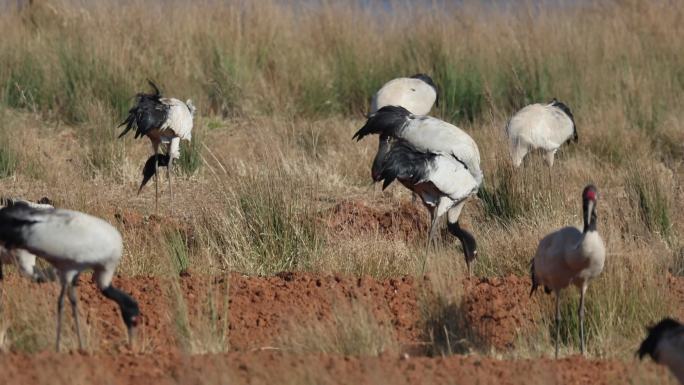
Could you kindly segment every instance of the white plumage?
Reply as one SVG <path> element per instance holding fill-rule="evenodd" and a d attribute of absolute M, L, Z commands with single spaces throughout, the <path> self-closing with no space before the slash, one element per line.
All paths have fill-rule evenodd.
<path fill-rule="evenodd" d="M 79 348 L 83 348 L 78 318 L 77 301 L 74 284 L 82 270 L 93 269 L 93 279 L 104 296 L 116 302 L 119 306 L 131 340 L 138 320 L 139 310 L 137 303 L 128 295 L 117 289 L 111 284 L 113 276 L 121 257 L 123 248 L 121 235 L 113 226 L 101 219 L 81 212 L 59 209 L 35 209 L 24 203 L 19 202 L 0 210 L 0 241 L 10 248 L 19 248 L 24 249 L 46 260 L 57 270 L 61 285 L 61 290 L 58 302 L 57 337 L 56 347 L 59 351 L 60 342 L 64 295 L 68 293 L 71 304 L 79 341 Z"/>
<path fill-rule="evenodd" d="M 191 141 L 195 108 L 190 100 L 184 102 L 174 98 L 162 98 L 158 87 L 150 81 L 149 83 L 155 92 L 151 94 L 138 93 L 136 105 L 130 109 L 127 117 L 120 126 L 127 125 L 119 137 L 124 136 L 134 125 L 136 129 L 136 138 L 146 136 L 151 140 L 154 154 L 148 159 L 143 169 L 143 180 L 138 191 L 139 194 L 146 182 L 153 176 L 155 177 L 155 211 L 158 211 L 158 200 L 159 192 L 157 171 L 159 165 L 166 165 L 171 204 L 173 208 L 173 198 L 172 181 L 173 161 L 180 158 L 180 140 Z M 158 155 L 161 144 L 168 146 L 165 155 Z"/>
<path fill-rule="evenodd" d="M 438 100 L 438 95 L 436 86 L 430 77 L 424 74 L 417 74 L 411 77 L 404 77 L 391 80 L 383 85 L 372 98 L 370 112 L 372 114 L 376 112 L 381 108 L 387 106 L 402 106 L 415 115 L 425 115 L 429 114 L 433 106 Z"/>
<path fill-rule="evenodd" d="M 370 116 L 366 124 L 353 137 L 360 139 L 369 134 L 380 134 L 380 144 L 372 168 L 372 176 L 374 181 L 384 180 L 383 189 L 396 179 L 420 197 L 431 215 L 431 222 L 428 238 L 428 247 L 433 239 L 439 218 L 447 214 L 448 230 L 461 241 L 469 273 L 471 273 L 471 262 L 477 257 L 477 246 L 473 236 L 460 227 L 458 220 L 463 207 L 467 199 L 476 193 L 483 180 L 479 164 L 479 151 L 476 144 L 469 135 L 454 126 L 435 118 L 411 115 L 405 108 L 397 106 L 387 106 Z"/>
<path fill-rule="evenodd" d="M 549 104 L 534 104 L 526 106 L 511 117 L 506 126 L 506 131 L 509 141 L 509 150 L 514 166 L 519 167 L 529 151 L 539 149 L 545 152 L 545 159 L 549 167 L 553 165 L 555 154 L 561 145 L 571 138 L 575 143 L 578 139 L 573 116 L 569 108 L 564 104 L 553 99 Z"/>
<path fill-rule="evenodd" d="M 560 291 L 572 284 L 580 290 L 580 297 L 579 312 L 581 349 L 582 355 L 585 351 L 584 330 L 584 297 L 590 281 L 600 275 L 603 269 L 605 260 L 605 247 L 602 239 L 596 229 L 596 204 L 598 197 L 596 186 L 588 185 L 582 193 L 584 226 L 582 231 L 574 227 L 566 227 L 558 230 L 544 237 L 539 244 L 531 266 L 532 289 L 530 295 L 532 295 L 538 286 L 543 285 L 547 293 L 556 292 L 556 357 L 558 356 L 559 330 L 560 313 L 559 302 Z"/>
<path fill-rule="evenodd" d="M 195 109 L 190 99 L 185 102 L 174 98 L 160 98 L 161 102 L 168 106 L 168 116 L 160 128 L 160 143 L 169 143 L 169 149 L 168 153 L 172 159 L 180 159 L 180 140 L 184 140 L 191 141 L 192 137 L 193 120 Z M 153 146 L 155 146 L 155 142 L 153 139 Z"/>
<path fill-rule="evenodd" d="M 684 325 L 674 319 L 666 318 L 648 329 L 649 333 L 646 339 L 642 343 L 637 353 L 641 359 L 648 354 L 657 363 L 667 366 L 681 384 L 684 384 Z"/>
<path fill-rule="evenodd" d="M 370 134 L 379 134 L 383 136 L 391 136 L 405 141 L 419 151 L 441 154 L 455 157 L 464 164 L 479 186 L 483 183 L 483 174 L 480 167 L 480 155 L 478 147 L 474 140 L 464 131 L 454 125 L 433 117 L 413 115 L 403 107 L 395 106 L 386 106 L 370 116 L 367 122 L 353 137 L 359 140 Z"/>

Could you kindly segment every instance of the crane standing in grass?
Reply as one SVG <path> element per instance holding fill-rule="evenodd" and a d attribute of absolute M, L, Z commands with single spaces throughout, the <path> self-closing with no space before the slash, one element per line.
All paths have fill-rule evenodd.
<path fill-rule="evenodd" d="M 374 182 L 383 181 L 383 189 L 387 187 L 396 179 L 407 188 L 419 196 L 430 213 L 432 219 L 428 237 L 428 248 L 434 240 L 438 219 L 447 213 L 447 227 L 449 232 L 461 241 L 469 277 L 472 273 L 471 265 L 477 256 L 477 245 L 474 237 L 459 225 L 459 216 L 468 198 L 476 193 L 478 189 L 477 182 L 467 169 L 464 164 L 455 157 L 443 154 L 419 151 L 403 140 L 387 137 L 383 137 L 378 152 L 373 163 L 372 174 Z"/>
<path fill-rule="evenodd" d="M 34 208 L 25 203 L 17 202 L 0 210 L 0 243 L 10 250 L 17 248 L 24 249 L 46 260 L 57 270 L 61 286 L 58 303 L 56 348 L 59 352 L 62 325 L 64 297 L 67 293 L 71 305 L 80 347 L 84 349 L 79 324 L 78 307 L 74 284 L 83 270 L 93 269 L 93 279 L 103 295 L 119 305 L 123 319 L 128 331 L 129 342 L 131 344 L 140 313 L 138 305 L 134 299 L 112 285 L 112 279 L 121 257 L 123 248 L 121 235 L 113 226 L 101 219 L 80 212 L 61 209 L 44 209 Z"/>
<path fill-rule="evenodd" d="M 425 115 L 429 114 L 434 104 L 439 105 L 438 89 L 432 79 L 426 74 L 419 73 L 410 77 L 397 78 L 389 81 L 380 88 L 373 97 L 371 101 L 370 114 L 377 112 L 381 108 L 387 106 L 402 106 L 415 115 Z"/>
<path fill-rule="evenodd" d="M 641 360 L 646 354 L 650 355 L 653 360 L 659 364 L 666 365 L 675 376 L 681 384 L 684 384 L 684 325 L 673 319 L 669 318 L 665 318 L 657 324 L 647 329 L 649 333 L 637 352 Z"/>
<path fill-rule="evenodd" d="M 471 264 L 477 256 L 476 242 L 473 236 L 459 226 L 459 217 L 467 198 L 475 194 L 482 183 L 483 177 L 480 167 L 480 157 L 477 145 L 467 133 L 452 125 L 438 119 L 426 116 L 415 116 L 403 107 L 395 106 L 386 106 L 371 115 L 366 123 L 354 136 L 358 141 L 369 134 L 380 134 L 380 143 L 372 168 L 372 177 L 374 181 L 384 180 L 384 188 L 397 179 L 406 187 L 421 197 L 431 216 L 431 221 L 427 245 L 430 246 L 433 241 L 439 218 L 447 214 L 448 230 L 461 241 L 469 273 L 471 275 Z"/>
<path fill-rule="evenodd" d="M 532 286 L 530 297 L 540 285 L 544 286 L 545 293 L 555 292 L 556 298 L 556 329 L 555 356 L 558 357 L 559 339 L 560 308 L 559 303 L 560 291 L 572 284 L 580 289 L 580 300 L 578 312 L 580 328 L 581 353 L 584 354 L 585 348 L 584 325 L 584 301 L 589 282 L 600 275 L 603 269 L 605 260 L 605 247 L 602 239 L 597 230 L 597 222 L 596 207 L 598 196 L 598 191 L 594 185 L 587 185 L 582 194 L 584 227 L 582 231 L 574 227 L 565 227 L 545 236 L 540 242 L 536 253 L 531 263 L 531 271 Z"/>
<path fill-rule="evenodd" d="M 153 82 L 148 81 L 154 92 L 150 94 L 141 93 L 137 94 L 137 104 L 129 110 L 129 115 L 119 126 L 127 125 L 119 137 L 120 138 L 136 126 L 135 138 L 146 136 L 151 140 L 154 154 L 146 162 L 143 172 L 144 178 L 138 191 L 139 194 L 148 179 L 154 174 L 155 180 L 155 211 L 158 212 L 158 201 L 159 193 L 157 172 L 159 165 L 166 165 L 171 206 L 173 207 L 172 177 L 173 169 L 173 161 L 180 158 L 180 140 L 191 141 L 195 108 L 190 99 L 185 102 L 174 98 L 163 98 L 157 86 Z M 163 143 L 168 146 L 165 154 L 159 154 L 159 148 Z"/>
<path fill-rule="evenodd" d="M 513 115 L 507 124 L 506 131 L 509 141 L 511 158 L 515 167 L 519 167 L 530 150 L 540 149 L 545 152 L 545 160 L 549 167 L 553 166 L 555 154 L 562 144 L 571 138 L 576 144 L 578 137 L 574 117 L 568 106 L 554 98 L 549 104 L 532 104 L 523 108 Z"/>
<path fill-rule="evenodd" d="M 3 269 L 3 265 L 16 264 L 22 273 L 37 282 L 43 282 L 49 279 L 54 279 L 54 276 L 48 271 L 41 271 L 36 266 L 36 256 L 28 251 L 20 249 L 9 250 L 0 244 L 0 281 L 4 279 Z M 36 209 L 52 209 L 53 205 L 46 203 L 50 201 L 45 198 L 41 199 L 38 203 L 12 198 L 0 199 L 0 209 L 6 206 L 12 205 L 18 202 L 22 202 Z"/>

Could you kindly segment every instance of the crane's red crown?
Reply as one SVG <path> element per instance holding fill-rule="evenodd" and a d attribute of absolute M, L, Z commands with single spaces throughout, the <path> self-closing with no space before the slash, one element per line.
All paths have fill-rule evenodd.
<path fill-rule="evenodd" d="M 588 200 L 596 201 L 597 195 L 597 193 L 595 189 L 594 189 L 589 188 L 585 190 L 584 197 L 587 201 Z"/>

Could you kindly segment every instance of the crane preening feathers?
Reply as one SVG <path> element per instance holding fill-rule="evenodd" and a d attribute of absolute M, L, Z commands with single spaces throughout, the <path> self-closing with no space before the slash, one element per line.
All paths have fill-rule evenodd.
<path fill-rule="evenodd" d="M 138 194 L 150 178 L 155 176 L 155 210 L 157 210 L 159 193 L 157 172 L 160 165 L 166 165 L 171 201 L 173 200 L 172 183 L 173 161 L 180 158 L 180 140 L 191 141 L 194 115 L 196 109 L 190 100 L 184 102 L 174 98 L 163 98 L 159 89 L 153 82 L 147 81 L 155 91 L 149 94 L 143 93 L 138 93 L 136 105 L 129 110 L 129 115 L 119 126 L 126 126 L 119 138 L 123 136 L 134 127 L 136 128 L 135 139 L 146 135 L 151 141 L 154 154 L 148 159 L 143 170 L 143 181 L 138 191 Z M 167 145 L 167 150 L 165 154 L 159 154 L 159 149 L 162 144 Z"/>
<path fill-rule="evenodd" d="M 362 140 L 366 135 L 377 134 L 384 136 L 390 136 L 405 141 L 418 151 L 429 152 L 451 156 L 457 158 L 467 169 L 477 182 L 478 186 L 482 184 L 483 176 L 480 166 L 480 156 L 477 144 L 466 132 L 455 126 L 439 119 L 428 116 L 417 116 L 401 106 L 385 106 L 375 113 L 370 115 L 365 125 L 354 134 L 353 139 Z"/>
<path fill-rule="evenodd" d="M 506 131 L 509 141 L 511 158 L 515 167 L 519 167 L 529 151 L 539 149 L 545 152 L 545 161 L 549 166 L 553 166 L 555 154 L 562 144 L 570 139 L 574 142 L 578 142 L 578 136 L 573 114 L 566 104 L 554 99 L 547 104 L 532 104 L 525 107 L 514 114 L 506 125 Z"/>
<path fill-rule="evenodd" d="M 597 223 L 596 206 L 598 198 L 597 188 L 593 185 L 587 185 L 582 193 L 584 226 L 582 231 L 573 226 L 562 228 L 547 235 L 540 241 L 535 255 L 531 263 L 530 271 L 532 283 L 531 296 L 541 284 L 546 293 L 556 292 L 556 329 L 555 356 L 558 357 L 560 312 L 559 302 L 561 290 L 571 285 L 576 286 L 580 291 L 580 300 L 578 312 L 580 328 L 581 353 L 584 354 L 585 349 L 584 326 L 584 299 L 589 282 L 600 275 L 603 269 L 605 261 L 605 247 L 602 239 L 597 230 Z"/>
<path fill-rule="evenodd" d="M 471 274 L 471 264 L 477 256 L 477 249 L 475 238 L 468 232 L 460 227 L 458 220 L 463 207 L 468 198 L 476 194 L 483 178 L 480 168 L 480 158 L 477 146 L 470 136 L 455 126 L 435 118 L 424 116 L 415 116 L 403 107 L 395 106 L 386 106 L 371 115 L 366 123 L 353 137 L 359 140 L 370 134 L 380 134 L 380 141 L 377 153 L 372 165 L 372 177 L 375 182 L 382 181 L 384 189 L 396 179 L 420 197 L 431 215 L 431 222 L 428 238 L 428 248 L 433 240 L 439 218 L 447 214 L 447 225 L 449 232 L 461 241 L 469 275 Z"/>

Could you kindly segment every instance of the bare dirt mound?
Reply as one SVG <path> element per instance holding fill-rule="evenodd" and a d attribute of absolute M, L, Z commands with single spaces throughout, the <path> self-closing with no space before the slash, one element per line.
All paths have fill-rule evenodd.
<path fill-rule="evenodd" d="M 369 277 L 355 278 L 336 276 L 322 276 L 304 273 L 282 273 L 274 277 L 257 278 L 231 274 L 230 295 L 231 320 L 231 347 L 239 349 L 246 349 L 270 345 L 281 334 L 295 323 L 305 323 L 309 320 L 325 321 L 330 319 L 336 308 L 350 305 L 354 301 L 366 306 L 381 325 L 392 325 L 400 342 L 406 344 L 413 344 L 420 340 L 420 311 L 417 299 L 418 291 L 414 279 L 409 277 L 377 281 Z"/>
<path fill-rule="evenodd" d="M 319 321 L 328 321 L 338 309 L 357 303 L 369 310 L 379 324 L 395 330 L 398 341 L 404 345 L 418 345 L 422 335 L 417 286 L 413 278 L 407 277 L 378 281 L 368 277 L 356 278 L 331 275 L 323 276 L 305 273 L 284 273 L 270 277 L 249 277 L 235 273 L 220 277 L 184 276 L 176 279 L 151 277 L 115 278 L 113 284 L 132 295 L 138 301 L 142 315 L 139 339 L 144 351 L 156 351 L 182 348 L 187 332 L 195 327 L 210 326 L 207 322 L 221 324 L 227 317 L 229 347 L 234 350 L 256 349 L 276 344 L 279 337 L 293 326 Z M 110 352 L 126 351 L 126 334 L 117 305 L 103 296 L 92 282 L 90 273 L 80 276 L 78 291 L 80 300 L 81 319 L 88 331 L 89 346 L 99 351 Z M 50 313 L 55 309 L 59 288 L 56 283 L 38 285 L 13 274 L 1 284 L 13 286 L 13 293 L 20 293 L 41 299 L 41 303 L 48 304 Z M 67 311 L 67 324 L 72 324 Z"/>
<path fill-rule="evenodd" d="M 98 383 L 128 385 L 152 383 L 162 385 L 179 383 L 193 385 L 228 383 L 235 384 L 309 383 L 324 384 L 424 384 L 447 383 L 500 384 L 589 384 L 606 385 L 629 383 L 676 384 L 664 368 L 649 363 L 637 364 L 630 362 L 603 360 L 587 360 L 576 356 L 557 360 L 547 359 L 508 361 L 476 356 L 453 356 L 441 358 L 405 358 L 388 355 L 377 357 L 349 357 L 315 354 L 302 355 L 263 351 L 259 352 L 236 352 L 224 354 L 187 356 L 171 353 L 149 355 L 122 354 L 114 355 L 58 354 L 47 352 L 32 356 L 17 354 L 0 355 L 0 367 L 5 383 L 17 384 L 76 385 Z"/>
<path fill-rule="evenodd" d="M 223 276 L 186 275 L 176 278 L 142 277 L 114 279 L 114 285 L 131 294 L 139 303 L 142 315 L 139 339 L 142 350 L 148 352 L 187 348 L 188 336 L 195 330 L 225 326 L 214 331 L 216 338 L 222 338 L 230 349 L 243 351 L 278 345 L 281 337 L 291 331 L 293 326 L 329 322 L 339 310 L 349 309 L 354 303 L 363 306 L 379 324 L 393 330 L 402 350 L 418 354 L 430 339 L 422 310 L 421 296 L 430 294 L 425 281 L 404 277 L 383 280 L 305 273 L 284 273 L 268 277 L 252 277 L 233 273 Z M 477 343 L 499 349 L 512 348 L 519 333 L 534 325 L 539 313 L 538 305 L 528 297 L 529 284 L 525 278 L 511 276 L 503 278 L 485 278 L 466 281 L 463 301 L 460 307 L 452 310 L 463 314 L 467 327 L 472 330 Z M 126 335 L 118 307 L 99 293 L 89 274 L 82 274 L 79 285 L 82 321 L 87 326 L 90 349 L 103 352 L 126 352 Z M 13 292 L 37 298 L 48 307 L 49 314 L 53 314 L 59 289 L 56 283 L 37 285 L 12 273 L 2 284 L 13 288 Z M 444 325 L 431 325 L 442 330 Z"/>
<path fill-rule="evenodd" d="M 510 275 L 506 277 L 482 278 L 465 281 L 465 292 L 463 308 L 468 325 L 474 333 L 476 338 L 487 345 L 500 349 L 512 348 L 519 333 L 524 332 L 535 324 L 540 313 L 538 304 L 529 298 L 530 283 L 528 278 Z"/>
<path fill-rule="evenodd" d="M 336 233 L 351 236 L 360 234 L 379 233 L 394 239 L 410 240 L 423 235 L 427 226 L 427 215 L 425 210 L 419 202 L 403 201 L 397 206 L 389 206 L 385 205 L 371 206 L 366 201 L 357 200 L 353 201 L 342 201 L 323 214 L 323 219 L 329 228 Z"/>
<path fill-rule="evenodd" d="M 134 209 L 117 209 L 112 214 L 113 218 L 127 230 L 144 230 L 156 234 L 160 234 L 164 232 L 176 231 L 189 240 L 193 240 L 194 231 L 188 220 L 179 219 L 174 217 L 151 215 L 145 215 Z"/>

